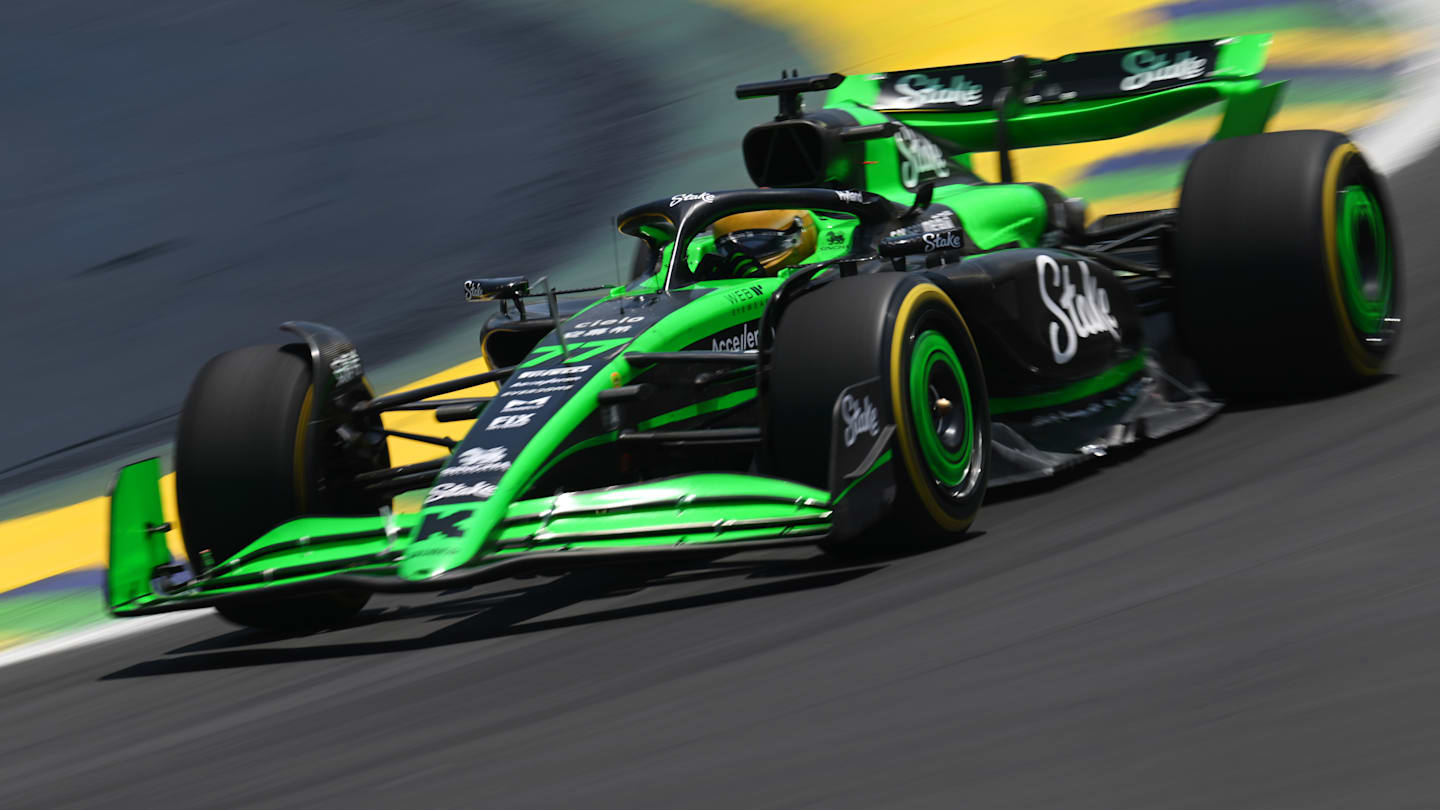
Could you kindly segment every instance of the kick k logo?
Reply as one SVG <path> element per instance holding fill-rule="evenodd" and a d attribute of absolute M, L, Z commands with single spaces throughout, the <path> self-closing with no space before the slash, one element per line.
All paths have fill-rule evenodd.
<path fill-rule="evenodd" d="M 443 516 L 433 513 L 427 515 L 416 535 L 417 541 L 427 541 L 437 537 L 446 538 L 459 538 L 463 536 L 463 532 L 459 525 L 464 520 L 471 516 L 472 512 L 468 510 L 462 510 Z"/>

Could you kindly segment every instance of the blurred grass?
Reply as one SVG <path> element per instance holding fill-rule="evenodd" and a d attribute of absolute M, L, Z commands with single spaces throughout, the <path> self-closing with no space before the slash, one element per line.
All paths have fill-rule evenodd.
<path fill-rule="evenodd" d="M 87 589 L 0 597 L 0 648 L 64 630 L 71 630 L 110 619 L 96 590 Z"/>
<path fill-rule="evenodd" d="M 1156 167 L 1127 169 L 1100 174 L 1073 184 L 1066 191 L 1091 200 L 1100 200 L 1138 193 L 1169 191 L 1177 187 L 1183 177 L 1185 164 L 1178 162 Z"/>
<path fill-rule="evenodd" d="M 1165 24 L 1151 31 L 1174 41 L 1208 38 L 1219 36 L 1309 28 L 1339 28 L 1350 34 L 1385 29 L 1385 21 L 1372 10 L 1359 4 L 1349 4 L 1342 10 L 1335 2 L 1310 2 L 1272 3 L 1259 2 L 1250 8 L 1222 10 L 1226 4 L 1208 3 L 1179 3 L 1157 6 L 1154 15 L 1167 19 Z"/>

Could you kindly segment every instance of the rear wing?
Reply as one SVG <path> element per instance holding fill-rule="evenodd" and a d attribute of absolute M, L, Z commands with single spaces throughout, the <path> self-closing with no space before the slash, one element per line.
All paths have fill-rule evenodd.
<path fill-rule="evenodd" d="M 1267 33 L 1226 38 L 1071 54 L 1051 61 L 1020 56 L 1009 60 L 849 76 L 831 90 L 826 107 L 853 105 L 880 112 L 943 142 L 957 153 L 1046 146 L 1110 139 L 1144 131 L 1221 100 L 1228 103 L 1218 138 L 1263 131 L 1284 83 L 1263 86 L 1259 79 L 1272 38 Z"/>

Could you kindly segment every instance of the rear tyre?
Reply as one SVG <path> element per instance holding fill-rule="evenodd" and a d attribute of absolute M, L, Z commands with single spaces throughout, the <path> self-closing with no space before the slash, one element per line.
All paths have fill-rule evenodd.
<path fill-rule="evenodd" d="M 969 528 L 982 503 L 988 479 L 990 436 L 988 396 L 978 355 L 965 322 L 949 297 L 921 275 L 885 273 L 837 280 L 795 301 L 786 308 L 777 330 L 770 386 L 770 462 L 778 475 L 822 488 L 828 487 L 833 407 L 844 388 L 880 376 L 896 426 L 893 465 L 898 488 L 889 513 L 864 534 L 824 544 L 828 552 L 871 551 L 959 537 Z"/>
<path fill-rule="evenodd" d="M 1380 375 L 1400 329 L 1401 286 L 1398 245 L 1384 184 L 1345 135 L 1321 131 L 1295 131 L 1240 137 L 1206 144 L 1191 161 L 1182 189 L 1175 246 L 1179 325 L 1184 343 L 1212 387 L 1228 397 L 1277 397 L 1330 393 L 1357 385 Z"/>
<path fill-rule="evenodd" d="M 325 478 L 338 469 L 331 442 L 311 423 L 316 410 L 308 351 L 304 346 L 255 346 L 228 352 L 213 359 L 198 373 L 181 410 L 175 457 L 179 515 L 187 554 L 196 573 L 203 573 L 206 560 L 218 565 L 276 526 L 306 513 L 369 514 L 370 503 Z M 240 625 L 275 630 L 304 630 L 339 624 L 351 618 L 368 602 L 368 593 L 337 591 L 290 597 L 227 603 L 217 608 L 222 616 Z"/>

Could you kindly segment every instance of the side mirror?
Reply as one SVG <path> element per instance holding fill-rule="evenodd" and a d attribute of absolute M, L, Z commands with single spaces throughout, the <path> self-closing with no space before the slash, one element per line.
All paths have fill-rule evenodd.
<path fill-rule="evenodd" d="M 530 293 L 529 282 L 525 277 L 493 277 L 464 281 L 466 301 L 488 301 L 500 299 L 517 299 Z"/>
<path fill-rule="evenodd" d="M 891 237 L 881 240 L 877 247 L 878 255 L 894 260 L 897 270 L 903 269 L 903 257 L 915 255 L 925 255 L 943 251 L 958 250 L 969 252 L 977 251 L 977 247 L 968 237 L 963 228 L 953 228 L 939 231 Z"/>

